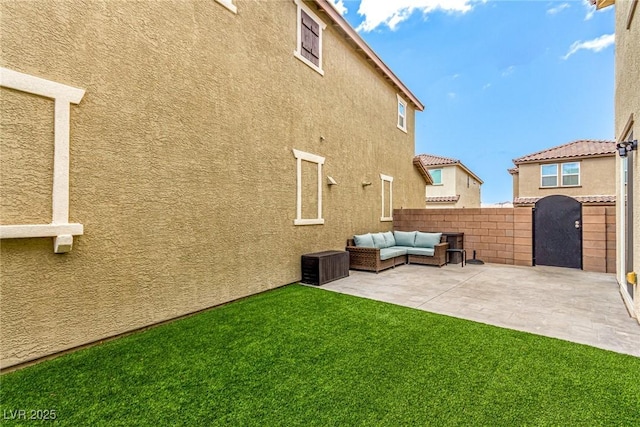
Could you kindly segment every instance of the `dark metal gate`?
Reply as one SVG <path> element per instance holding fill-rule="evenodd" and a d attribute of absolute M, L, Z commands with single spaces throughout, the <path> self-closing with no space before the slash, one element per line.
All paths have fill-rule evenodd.
<path fill-rule="evenodd" d="M 533 225 L 534 231 L 534 265 L 543 265 L 575 268 L 582 269 L 582 211 L 580 202 L 570 197 L 559 195 L 553 195 L 542 198 L 535 204 Z"/>

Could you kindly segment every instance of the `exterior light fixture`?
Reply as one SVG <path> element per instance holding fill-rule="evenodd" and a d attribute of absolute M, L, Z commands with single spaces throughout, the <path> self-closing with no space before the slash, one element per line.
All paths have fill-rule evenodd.
<path fill-rule="evenodd" d="M 337 183 L 334 178 L 330 177 L 332 176 L 327 176 L 327 184 L 331 186 L 332 185 L 337 185 Z"/>
<path fill-rule="evenodd" d="M 365 182 L 367 181 L 363 182 L 362 181 L 362 186 L 364 187 L 372 185 L 372 183 L 370 182 Z"/>
<path fill-rule="evenodd" d="M 638 142 L 639 141 L 635 140 L 633 141 L 629 141 L 618 143 L 616 146 L 619 156 L 623 158 L 627 156 L 629 151 L 637 150 L 638 146 Z"/>

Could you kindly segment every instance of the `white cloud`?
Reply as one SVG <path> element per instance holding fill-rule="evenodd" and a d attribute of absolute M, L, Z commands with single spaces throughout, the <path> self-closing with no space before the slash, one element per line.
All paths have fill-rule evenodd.
<path fill-rule="evenodd" d="M 345 15 L 346 14 L 348 10 L 345 6 L 343 0 L 328 0 L 331 4 L 341 15 Z"/>
<path fill-rule="evenodd" d="M 586 16 L 585 17 L 585 21 L 590 20 L 594 15 L 596 11 L 596 5 L 592 4 L 590 0 L 582 0 L 582 5 L 586 8 L 587 12 Z"/>
<path fill-rule="evenodd" d="M 451 99 L 455 99 L 457 96 L 458 95 L 454 92 L 451 92 L 447 93 L 448 98 Z"/>
<path fill-rule="evenodd" d="M 484 85 L 482 89 L 485 90 L 489 89 L 492 85 L 491 83 L 488 83 Z"/>
<path fill-rule="evenodd" d="M 510 66 L 505 70 L 502 72 L 502 76 L 505 77 L 506 77 L 512 74 L 515 70 L 515 66 L 511 65 L 513 66 Z"/>
<path fill-rule="evenodd" d="M 561 12 L 565 9 L 569 8 L 571 6 L 567 3 L 563 3 L 555 7 L 551 8 L 546 11 L 547 14 L 551 15 L 555 15 Z"/>
<path fill-rule="evenodd" d="M 577 41 L 572 44 L 567 54 L 562 58 L 565 60 L 578 51 L 583 49 L 586 50 L 590 50 L 594 52 L 599 52 L 615 43 L 615 34 L 606 34 L 592 40 L 584 41 Z"/>
<path fill-rule="evenodd" d="M 478 0 L 371 0 L 362 0 L 358 10 L 358 14 L 364 17 L 364 21 L 355 29 L 359 31 L 369 32 L 381 26 L 386 25 L 389 29 L 394 30 L 397 25 L 409 18 L 414 11 L 420 11 L 425 15 L 437 10 L 441 10 L 447 12 L 455 12 L 466 13 L 472 9 L 472 3 Z"/>

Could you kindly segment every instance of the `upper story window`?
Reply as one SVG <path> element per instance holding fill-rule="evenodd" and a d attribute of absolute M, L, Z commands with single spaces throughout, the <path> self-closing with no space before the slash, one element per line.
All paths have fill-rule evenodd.
<path fill-rule="evenodd" d="M 442 169 L 432 169 L 434 170 L 429 170 L 429 172 L 431 176 L 433 181 L 433 185 L 442 185 Z"/>
<path fill-rule="evenodd" d="M 397 127 L 403 131 L 407 133 L 407 104 L 398 94 L 397 99 L 398 103 L 397 108 L 398 108 L 397 113 Z"/>
<path fill-rule="evenodd" d="M 569 162 L 571 163 L 549 164 L 541 165 L 541 187 L 563 187 L 580 186 L 580 162 Z"/>
<path fill-rule="evenodd" d="M 293 55 L 322 75 L 324 75 L 322 68 L 322 34 L 326 26 L 313 12 L 310 8 L 305 5 L 301 0 L 294 0 L 297 5 L 297 45 Z"/>
<path fill-rule="evenodd" d="M 580 163 L 575 162 L 573 163 L 565 163 L 561 165 L 562 171 L 562 186 L 580 186 Z"/>
<path fill-rule="evenodd" d="M 233 0 L 214 0 L 225 7 L 234 13 L 237 13 L 237 7 L 233 4 Z"/>

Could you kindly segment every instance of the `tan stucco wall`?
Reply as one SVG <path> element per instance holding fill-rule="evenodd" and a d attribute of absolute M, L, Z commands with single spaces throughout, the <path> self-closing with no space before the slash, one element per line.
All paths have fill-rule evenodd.
<path fill-rule="evenodd" d="M 236 1 L 238 15 L 214 2 L 179 0 L 159 2 L 64 1 L 0 2 L 1 66 L 87 90 L 81 104 L 71 107 L 70 220 L 84 224 L 85 234 L 75 238 L 72 253 L 54 255 L 51 238 L 1 240 L 1 363 L 2 368 L 300 280 L 300 254 L 329 249 L 344 249 L 346 239 L 355 233 L 392 229 L 391 222 L 381 222 L 381 173 L 393 177 L 393 208 L 424 207 L 424 181 L 414 167 L 414 110 L 408 109 L 408 134 L 397 129 L 397 93 L 328 25 L 323 37 L 323 77 L 293 56 L 296 42 L 296 5 L 292 2 Z M 50 222 L 52 139 L 50 101 L 2 88 L 0 215 L 1 223 Z M 296 163 L 292 148 L 325 157 L 323 169 L 323 208 L 325 225 L 296 226 Z M 332 176 L 339 185 L 326 186 L 326 176 Z M 304 178 L 314 175 L 303 168 Z"/>
<path fill-rule="evenodd" d="M 456 192 L 461 196 L 455 207 L 462 208 L 480 208 L 481 204 L 481 187 L 480 183 L 463 169 L 457 166 L 455 167 L 456 175 L 455 177 L 456 181 Z"/>
<path fill-rule="evenodd" d="M 629 29 L 627 25 L 633 1 L 617 1 L 615 5 L 616 23 L 615 112 L 615 127 L 616 137 L 620 142 L 625 136 L 625 129 L 632 115 L 633 119 L 632 129 L 634 133 L 634 139 L 640 140 L 640 95 L 640 36 L 640 6 L 637 6 Z M 634 210 L 633 226 L 634 244 L 633 271 L 640 274 L 640 223 L 640 156 L 637 151 L 631 154 L 634 158 L 634 166 L 632 172 L 634 179 L 633 212 Z M 622 233 L 618 232 L 617 236 L 618 240 L 617 253 L 621 255 L 618 259 L 618 280 L 623 284 L 621 261 L 624 256 Z M 636 284 L 634 291 L 635 297 L 630 309 L 640 321 L 640 288 Z M 621 170 L 619 160 L 617 166 L 617 176 L 620 177 Z M 617 223 L 621 224 L 619 211 L 623 207 L 619 204 Z M 616 179 L 618 192 L 620 188 L 620 178 Z"/>
<path fill-rule="evenodd" d="M 463 169 L 457 166 L 430 167 L 429 170 L 442 169 L 442 185 L 430 185 L 426 186 L 426 197 L 454 196 L 460 195 L 459 201 L 453 203 L 444 203 L 440 202 L 434 203 L 427 203 L 426 207 L 441 209 L 456 207 L 457 208 L 479 208 L 481 200 L 480 189 L 480 184 Z M 467 177 L 469 177 L 469 187 L 467 187 Z"/>
<path fill-rule="evenodd" d="M 519 178 L 513 182 L 519 184 L 518 197 L 542 197 L 559 194 L 570 196 L 605 195 L 614 195 L 616 186 L 615 181 L 615 156 L 604 157 L 584 158 L 580 160 L 564 160 L 560 162 L 548 162 L 551 163 L 561 163 L 577 161 L 581 163 L 580 181 L 581 185 L 577 187 L 565 187 L 541 188 L 541 170 L 540 163 L 519 164 Z M 559 175 L 558 179 L 560 182 L 561 178 Z"/>
<path fill-rule="evenodd" d="M 515 174 L 511 174 L 512 178 L 513 192 L 513 197 L 514 201 L 517 197 L 520 197 L 519 178 L 519 173 L 513 173 Z"/>

